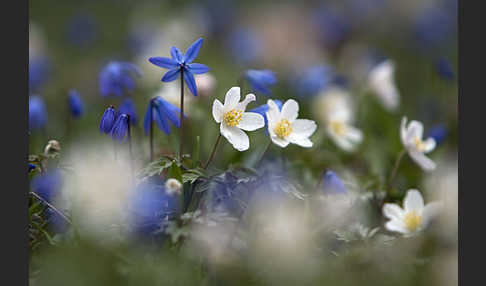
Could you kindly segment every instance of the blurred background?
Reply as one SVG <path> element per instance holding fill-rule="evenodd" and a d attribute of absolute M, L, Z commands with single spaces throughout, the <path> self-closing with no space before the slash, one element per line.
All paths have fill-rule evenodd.
<path fill-rule="evenodd" d="M 255 91 L 257 98 L 247 109 L 255 108 L 271 98 L 283 101 L 292 98 L 300 102 L 299 118 L 315 119 L 319 128 L 311 138 L 315 146 L 307 150 L 293 144 L 283 150 L 274 145 L 267 151 L 270 158 L 282 156 L 292 163 L 287 172 L 304 186 L 313 186 L 323 171 L 330 168 L 353 177 L 362 188 L 375 189 L 385 181 L 402 146 L 399 134 L 401 116 L 424 122 L 425 135 L 434 137 L 438 144 L 431 157 L 440 167 L 431 175 L 425 173 L 406 157 L 399 171 L 391 198 L 401 200 L 409 187 L 424 190 L 426 200 L 442 197 L 448 188 L 457 198 L 457 0 L 420 0 L 240 1 L 224 0 L 168 1 L 89 0 L 79 1 L 29 0 L 29 96 L 39 96 L 44 102 L 48 114 L 40 126 L 31 126 L 29 136 L 29 154 L 41 154 L 49 140 L 56 139 L 66 152 L 85 144 L 110 144 L 111 139 L 99 132 L 99 123 L 105 109 L 112 104 L 118 108 L 131 101 L 136 119 L 133 132 L 134 154 L 138 169 L 148 164 L 149 142 L 143 130 L 143 120 L 149 100 L 158 95 L 178 106 L 179 99 L 179 81 L 164 83 L 160 80 L 166 70 L 149 63 L 148 58 L 156 56 L 169 57 L 169 49 L 174 45 L 184 52 L 199 36 L 205 39 L 196 62 L 210 66 L 210 73 L 195 76 L 200 96 L 194 97 L 186 90 L 186 109 L 185 151 L 191 153 L 198 135 L 200 139 L 200 158 L 207 159 L 220 127 L 213 121 L 211 110 L 214 99 L 224 100 L 224 95 L 232 86 L 241 85 L 243 95 L 255 90 L 239 77 L 248 69 L 270 69 L 278 78 L 269 96 Z M 398 253 L 372 248 L 370 256 L 384 258 L 378 262 L 365 255 L 359 249 L 332 265 L 311 263 L 313 267 L 328 267 L 326 271 L 290 266 L 304 274 L 295 281 L 275 273 L 287 269 L 288 265 L 265 265 L 258 269 L 246 263 L 218 263 L 203 270 L 198 260 L 187 260 L 169 251 L 162 251 L 154 257 L 133 248 L 107 247 L 91 240 L 78 242 L 82 247 L 67 246 L 32 251 L 31 277 L 36 285 L 77 285 L 200 285 L 205 281 L 203 273 L 226 273 L 214 279 L 221 285 L 277 284 L 300 285 L 304 284 L 363 285 L 417 285 L 457 285 L 457 237 L 442 245 L 429 237 L 423 237 L 421 242 L 407 241 L 397 248 L 417 250 L 420 257 L 433 253 L 429 264 L 415 260 L 412 267 L 403 251 Z M 345 152 L 327 136 L 320 114 L 319 96 L 334 88 L 345 90 L 354 102 L 354 124 L 364 135 L 363 142 L 352 152 Z M 269 141 L 265 131 L 261 129 L 250 133 L 250 151 L 238 152 L 225 141 L 220 145 L 213 164 L 214 168 L 225 169 L 230 163 L 248 167 L 255 164 Z M 141 72 L 133 76 L 134 89 L 119 96 L 103 96 L 100 87 L 100 72 L 112 61 L 133 63 Z M 386 59 L 394 63 L 393 83 L 399 94 L 399 106 L 390 111 L 369 85 L 371 71 Z M 155 131 L 156 156 L 177 153 L 179 129 L 173 128 L 171 135 Z M 75 115 L 69 107 L 69 93 L 76 90 L 83 103 L 82 112 Z M 247 262 L 260 257 L 250 254 Z M 390 260 L 395 267 L 384 267 Z M 457 207 L 457 199 L 451 203 Z"/>

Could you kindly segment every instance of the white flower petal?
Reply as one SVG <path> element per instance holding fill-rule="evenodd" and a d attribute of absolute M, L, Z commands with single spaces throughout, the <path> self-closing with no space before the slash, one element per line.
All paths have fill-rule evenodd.
<path fill-rule="evenodd" d="M 409 150 L 408 153 L 413 160 L 424 170 L 427 171 L 431 171 L 435 169 L 436 168 L 436 164 L 430 159 L 427 157 L 421 152 L 414 150 Z"/>
<path fill-rule="evenodd" d="M 269 99 L 267 102 L 267 104 L 269 107 L 268 111 L 266 113 L 267 119 L 269 124 L 269 128 L 280 121 L 281 119 L 281 115 L 280 111 L 278 107 L 273 100 Z"/>
<path fill-rule="evenodd" d="M 236 150 L 240 151 L 244 151 L 248 149 L 249 149 L 249 139 L 245 132 L 236 127 L 227 126 L 226 124 L 221 124 L 220 127 L 221 134 L 231 143 Z"/>
<path fill-rule="evenodd" d="M 308 138 L 305 137 L 295 136 L 293 133 L 288 136 L 288 140 L 289 142 L 300 146 L 303 147 L 309 148 L 313 146 L 313 142 Z"/>
<path fill-rule="evenodd" d="M 213 103 L 212 112 L 213 117 L 216 122 L 219 123 L 222 121 L 224 114 L 224 108 L 222 103 L 217 99 L 215 99 Z"/>
<path fill-rule="evenodd" d="M 404 208 L 405 212 L 416 211 L 420 213 L 421 213 L 424 207 L 424 202 L 421 193 L 417 190 L 413 189 L 409 189 L 411 190 L 408 190 L 404 200 Z"/>
<path fill-rule="evenodd" d="M 423 142 L 424 144 L 424 153 L 428 153 L 435 149 L 436 145 L 435 139 L 431 137 L 429 138 Z"/>
<path fill-rule="evenodd" d="M 385 227 L 390 231 L 399 232 L 403 234 L 408 234 L 409 232 L 409 231 L 403 222 L 399 220 L 391 220 L 385 224 Z"/>
<path fill-rule="evenodd" d="M 363 138 L 363 134 L 362 131 L 352 126 L 348 125 L 346 128 L 347 130 L 346 137 L 351 141 L 357 144 L 362 142 Z"/>
<path fill-rule="evenodd" d="M 442 203 L 440 202 L 433 202 L 426 205 L 425 206 L 422 213 L 422 227 L 426 227 L 434 217 L 436 217 L 439 213 L 442 207 Z"/>
<path fill-rule="evenodd" d="M 424 131 L 423 124 L 420 122 L 415 120 L 411 120 L 408 126 L 409 133 L 413 133 L 413 136 L 418 138 L 421 139 L 422 139 L 423 133 L 423 129 Z"/>
<path fill-rule="evenodd" d="M 260 128 L 264 127 L 265 123 L 264 118 L 263 116 L 257 113 L 249 112 L 243 112 L 241 120 L 237 126 L 239 128 L 248 131 L 253 131 Z"/>
<path fill-rule="evenodd" d="M 383 212 L 384 216 L 392 220 L 403 220 L 404 215 L 405 213 L 403 209 L 398 205 L 393 203 L 385 203 L 383 206 Z"/>
<path fill-rule="evenodd" d="M 306 138 L 311 136 L 315 131 L 317 127 L 316 123 L 314 121 L 305 119 L 297 119 L 291 124 L 292 130 L 292 134 L 296 134 L 294 135 L 301 138 Z"/>
<path fill-rule="evenodd" d="M 237 105 L 240 100 L 240 87 L 233 87 L 226 93 L 225 98 L 224 104 L 225 112 L 226 112 L 230 110 L 235 109 Z"/>
<path fill-rule="evenodd" d="M 256 96 L 253 94 L 247 94 L 245 98 L 242 102 L 238 103 L 236 107 L 238 110 L 245 111 L 248 104 L 251 102 L 256 100 Z"/>
<path fill-rule="evenodd" d="M 289 99 L 283 104 L 281 112 L 283 118 L 285 118 L 291 122 L 298 118 L 298 114 L 299 108 L 298 104 L 295 100 L 291 99 Z"/>
<path fill-rule="evenodd" d="M 407 133 L 407 129 L 406 125 L 407 121 L 407 117 L 403 117 L 401 121 L 400 133 L 401 137 L 402 144 L 405 146 L 407 146 L 408 142 L 406 141 Z"/>
<path fill-rule="evenodd" d="M 273 143 L 283 148 L 285 148 L 290 142 L 288 140 L 282 139 L 277 136 L 271 136 L 271 139 Z"/>

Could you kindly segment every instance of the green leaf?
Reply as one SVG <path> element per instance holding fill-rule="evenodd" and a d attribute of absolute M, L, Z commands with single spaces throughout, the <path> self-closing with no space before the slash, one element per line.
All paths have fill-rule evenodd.
<path fill-rule="evenodd" d="M 166 169 L 170 167 L 172 165 L 173 161 L 166 157 L 162 157 L 157 160 L 150 163 L 137 174 L 137 177 L 141 178 L 148 177 L 156 175 L 158 175 Z"/>
<path fill-rule="evenodd" d="M 192 158 L 193 160 L 193 168 L 195 168 L 197 167 L 199 163 L 200 149 L 200 136 L 196 136 L 196 141 L 194 145 Z"/>
<path fill-rule="evenodd" d="M 175 161 L 174 161 L 169 168 L 168 173 L 168 177 L 171 178 L 177 179 L 178 181 L 183 182 L 182 172 L 181 169 Z"/>

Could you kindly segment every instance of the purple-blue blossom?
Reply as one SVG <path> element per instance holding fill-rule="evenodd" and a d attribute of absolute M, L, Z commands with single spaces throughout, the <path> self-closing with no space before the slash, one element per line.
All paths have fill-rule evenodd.
<path fill-rule="evenodd" d="M 144 127 L 146 135 L 149 131 L 152 119 L 156 124 L 162 131 L 168 135 L 170 134 L 170 128 L 169 121 L 178 128 L 180 128 L 180 109 L 169 102 L 158 96 L 157 96 L 149 102 L 145 116 L 144 123 Z"/>
<path fill-rule="evenodd" d="M 134 91 L 135 87 L 135 82 L 134 78 L 141 75 L 140 69 L 132 63 L 112 61 L 105 65 L 101 71 L 99 75 L 99 91 L 102 96 L 121 96 L 126 94 L 130 94 Z"/>
<path fill-rule="evenodd" d="M 194 77 L 194 74 L 203 74 L 209 71 L 209 67 L 199 63 L 193 63 L 197 56 L 202 45 L 203 39 L 199 38 L 189 47 L 184 55 L 175 46 L 170 49 L 171 58 L 161 57 L 150 57 L 148 61 L 157 66 L 164 68 L 169 69 L 162 78 L 161 81 L 166 82 L 170 82 L 176 80 L 181 72 L 183 73 L 184 80 L 193 95 L 197 97 L 197 89 Z"/>

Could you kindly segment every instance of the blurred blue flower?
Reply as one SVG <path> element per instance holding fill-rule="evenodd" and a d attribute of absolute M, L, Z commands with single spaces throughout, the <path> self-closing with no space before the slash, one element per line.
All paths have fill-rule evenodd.
<path fill-rule="evenodd" d="M 31 163 L 29 163 L 28 166 L 28 172 L 30 172 L 36 169 L 36 165 L 35 165 Z"/>
<path fill-rule="evenodd" d="M 117 112 L 112 105 L 105 110 L 100 122 L 99 129 L 100 129 L 100 133 L 102 132 L 108 135 L 111 131 L 115 122 L 117 116 Z"/>
<path fill-rule="evenodd" d="M 438 125 L 434 126 L 429 130 L 429 131 L 425 137 L 426 138 L 432 137 L 435 141 L 437 145 L 438 145 L 444 142 L 445 138 L 447 137 L 448 131 L 445 125 L 441 124 Z"/>
<path fill-rule="evenodd" d="M 319 32 L 319 40 L 326 46 L 330 48 L 335 48 L 345 40 L 349 34 L 351 28 L 346 16 L 341 13 L 334 8 L 327 5 L 323 5 L 314 12 L 313 18 L 313 22 Z"/>
<path fill-rule="evenodd" d="M 102 96 L 107 96 L 111 95 L 118 96 L 122 96 L 125 91 L 129 93 L 133 92 L 135 85 L 134 78 L 133 80 L 134 75 L 140 76 L 141 72 L 138 67 L 133 64 L 126 62 L 117 62 L 113 61 L 104 66 L 99 75 L 99 89 Z"/>
<path fill-rule="evenodd" d="M 335 172 L 331 171 L 327 171 L 324 175 L 323 177 L 322 190 L 325 194 L 347 194 L 347 190 L 340 179 Z"/>
<path fill-rule="evenodd" d="M 201 1 L 194 2 L 202 6 L 205 16 L 207 24 L 206 24 L 208 32 L 215 35 L 217 37 L 227 33 L 227 29 L 232 26 L 236 18 L 235 11 L 235 0 L 207 0 Z"/>
<path fill-rule="evenodd" d="M 145 133 L 148 134 L 150 127 L 152 119 L 156 124 L 162 131 L 168 135 L 170 134 L 170 130 L 169 121 L 178 128 L 180 128 L 180 109 L 169 102 L 165 100 L 162 97 L 159 96 L 152 98 L 148 105 L 147 110 L 145 115 L 144 124 Z"/>
<path fill-rule="evenodd" d="M 128 133 L 129 123 L 129 116 L 126 114 L 119 114 L 111 130 L 110 134 L 114 140 L 121 141 L 126 137 Z"/>
<path fill-rule="evenodd" d="M 253 30 L 246 28 L 240 27 L 234 31 L 229 34 L 229 37 L 226 41 L 226 45 L 231 54 L 231 57 L 237 61 L 240 65 L 246 65 L 254 62 L 258 60 L 262 54 L 263 50 L 263 42 Z"/>
<path fill-rule="evenodd" d="M 456 22 L 455 18 L 458 11 L 449 11 L 440 7 L 435 7 L 428 9 L 420 14 L 413 27 L 416 40 L 420 48 L 432 52 L 436 52 L 436 49 L 442 47 L 445 41 L 452 39 L 456 28 Z"/>
<path fill-rule="evenodd" d="M 261 93 L 265 95 L 269 95 L 272 93 L 268 86 L 274 85 L 277 81 L 275 73 L 270 70 L 258 70 L 250 69 L 244 72 L 244 76 L 248 81 L 253 92 Z"/>
<path fill-rule="evenodd" d="M 298 95 L 301 96 L 315 96 L 320 91 L 326 88 L 329 84 L 333 82 L 334 78 L 334 73 L 332 68 L 328 66 L 322 65 L 315 65 L 317 66 L 312 66 L 305 69 L 298 74 L 294 81 L 294 85 Z"/>
<path fill-rule="evenodd" d="M 149 58 L 149 62 L 163 68 L 169 69 L 169 71 L 165 73 L 161 80 L 164 82 L 169 82 L 174 81 L 182 70 L 183 72 L 184 80 L 192 94 L 197 97 L 197 89 L 194 77 L 194 74 L 203 74 L 209 71 L 209 67 L 205 65 L 197 63 L 192 63 L 197 56 L 202 45 L 203 39 L 199 37 L 188 49 L 183 57 L 181 53 L 176 47 L 172 47 L 170 52 L 172 58 L 158 57 L 153 57 Z"/>
<path fill-rule="evenodd" d="M 46 57 L 39 57 L 41 56 L 33 58 L 29 58 L 29 92 L 31 93 L 38 92 L 48 79 L 50 75 L 51 67 L 50 60 Z"/>
<path fill-rule="evenodd" d="M 83 102 L 78 91 L 74 90 L 70 90 L 68 93 L 68 99 L 69 109 L 74 118 L 79 118 L 83 113 Z"/>
<path fill-rule="evenodd" d="M 130 116 L 130 123 L 133 125 L 137 124 L 138 120 L 138 116 L 136 111 L 136 107 L 132 99 L 130 98 L 125 98 L 121 104 L 118 109 L 119 114 L 126 114 Z"/>
<path fill-rule="evenodd" d="M 436 61 L 435 67 L 438 74 L 443 79 L 451 81 L 452 80 L 455 78 L 455 74 L 452 66 L 448 60 L 444 58 L 440 58 L 440 59 Z"/>
<path fill-rule="evenodd" d="M 98 25 L 95 19 L 91 14 L 86 12 L 82 12 L 77 14 L 71 18 L 67 24 L 66 28 L 66 32 L 67 40 L 73 45 L 79 48 L 86 48 L 91 45 L 95 41 L 98 27 Z"/>
<path fill-rule="evenodd" d="M 263 104 L 253 109 L 249 110 L 249 112 L 253 112 L 258 113 L 264 117 L 265 122 L 265 126 L 267 126 L 268 122 L 266 115 L 266 111 L 267 112 L 269 108 L 267 104 Z M 280 109 L 281 109 L 283 104 L 280 100 L 274 99 L 276 100 L 273 100 L 279 108 Z M 268 134 L 268 131 L 265 127 L 265 130 Z"/>
<path fill-rule="evenodd" d="M 47 110 L 44 101 L 41 96 L 35 95 L 31 95 L 29 98 L 29 130 L 35 130 L 44 128 L 47 122 Z"/>
<path fill-rule="evenodd" d="M 54 198 L 58 193 L 62 185 L 62 177 L 60 171 L 56 170 L 48 171 L 33 178 L 31 184 L 31 188 L 33 192 L 34 192 L 46 201 L 52 203 Z"/>
<path fill-rule="evenodd" d="M 151 182 L 142 182 L 135 189 L 128 209 L 133 219 L 135 230 L 139 235 L 152 235 L 156 234 L 164 229 L 166 221 L 173 219 L 176 215 L 179 209 L 179 200 L 178 196 L 171 196 L 166 193 L 164 185 L 158 185 Z"/>

